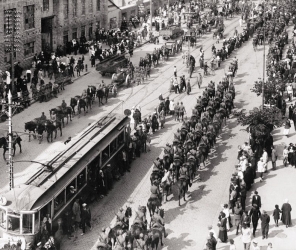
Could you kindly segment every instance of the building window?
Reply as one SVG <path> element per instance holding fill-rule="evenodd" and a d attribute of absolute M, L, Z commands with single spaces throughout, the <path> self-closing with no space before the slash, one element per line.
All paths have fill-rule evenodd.
<path fill-rule="evenodd" d="M 31 29 L 35 27 L 34 24 L 34 11 L 35 5 L 27 5 L 29 6 L 24 6 L 23 10 L 24 14 L 24 29 L 26 30 Z"/>
<path fill-rule="evenodd" d="M 84 15 L 85 15 L 85 0 L 81 0 L 81 14 Z"/>
<path fill-rule="evenodd" d="M 85 38 L 86 27 L 85 26 L 81 26 L 81 37 L 84 36 Z"/>
<path fill-rule="evenodd" d="M 89 13 L 92 13 L 93 11 L 93 0 L 89 0 Z"/>
<path fill-rule="evenodd" d="M 91 22 L 89 25 L 89 30 L 88 34 L 89 36 L 89 40 L 92 40 L 93 26 L 93 25 Z"/>
<path fill-rule="evenodd" d="M 101 4 L 101 0 L 96 0 L 96 5 L 97 3 L 96 7 L 97 11 L 101 11 L 100 10 L 101 5 L 100 7 Z"/>
<path fill-rule="evenodd" d="M 34 42 L 32 42 L 24 44 L 24 56 L 26 57 L 33 56 L 34 54 Z"/>
<path fill-rule="evenodd" d="M 4 10 L 4 35 L 10 35 L 12 32 L 12 28 L 16 22 L 13 21 L 15 20 L 14 18 L 15 12 L 16 14 L 16 10 L 15 8 L 13 9 Z M 16 31 L 15 27 L 14 26 L 14 31 Z"/>
<path fill-rule="evenodd" d="M 69 2 L 68 1 L 70 0 L 64 0 L 64 18 L 67 19 L 68 19 L 69 11 Z"/>
<path fill-rule="evenodd" d="M 43 0 L 43 11 L 49 11 L 49 0 Z"/>
<path fill-rule="evenodd" d="M 72 35 L 72 39 L 77 39 L 77 28 L 73 28 Z"/>
<path fill-rule="evenodd" d="M 110 29 L 114 29 L 117 28 L 117 18 L 115 17 L 111 18 L 110 19 Z"/>
<path fill-rule="evenodd" d="M 73 8 L 73 15 L 74 17 L 77 16 L 77 0 L 72 0 Z"/>
<path fill-rule="evenodd" d="M 11 63 L 11 51 L 5 50 L 4 61 L 6 63 Z M 14 52 L 13 55 L 14 58 L 13 58 L 15 62 L 16 58 L 16 52 Z"/>
<path fill-rule="evenodd" d="M 64 45 L 66 45 L 68 41 L 68 31 L 64 31 L 63 38 Z"/>

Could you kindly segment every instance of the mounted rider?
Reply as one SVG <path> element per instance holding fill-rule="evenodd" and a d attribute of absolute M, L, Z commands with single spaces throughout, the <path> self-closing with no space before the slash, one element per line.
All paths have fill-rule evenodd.
<path fill-rule="evenodd" d="M 151 194 L 150 195 L 150 199 L 153 200 L 157 200 L 158 202 L 159 207 L 161 204 L 161 194 L 159 188 L 159 184 L 158 180 L 154 180 L 152 185 L 150 189 Z"/>
<path fill-rule="evenodd" d="M 125 217 L 126 219 L 125 213 L 123 208 L 120 208 L 117 214 L 116 215 L 116 222 L 115 226 L 119 225 L 120 226 L 123 228 L 126 226 Z"/>
<path fill-rule="evenodd" d="M 179 179 L 181 180 L 185 180 L 186 182 L 186 190 L 188 190 L 189 180 L 190 182 L 189 174 L 188 170 L 185 164 L 183 164 L 180 169 L 179 172 Z"/>
<path fill-rule="evenodd" d="M 154 229 L 158 229 L 162 231 L 164 235 L 165 239 L 167 236 L 165 229 L 165 225 L 164 220 L 159 214 L 159 210 L 157 209 L 151 219 L 151 228 Z"/>
<path fill-rule="evenodd" d="M 146 211 L 146 207 L 139 206 L 138 209 L 138 211 L 136 211 L 136 218 L 135 216 L 134 223 L 132 224 L 137 224 L 144 229 L 147 227 Z"/>
<path fill-rule="evenodd" d="M 64 112 L 65 113 L 67 108 L 67 104 L 66 104 L 65 100 L 62 100 L 62 102 L 61 106 L 62 112 Z"/>

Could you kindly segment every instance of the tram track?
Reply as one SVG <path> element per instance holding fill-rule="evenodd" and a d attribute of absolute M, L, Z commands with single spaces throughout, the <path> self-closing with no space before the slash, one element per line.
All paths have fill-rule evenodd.
<path fill-rule="evenodd" d="M 138 98 L 139 100 L 136 104 L 132 105 L 129 106 L 132 106 L 128 108 L 130 108 L 133 106 L 137 106 L 140 104 L 142 104 L 141 107 L 144 107 L 150 103 L 152 102 L 150 101 L 149 103 L 143 104 L 142 103 L 144 96 L 146 98 L 154 94 L 162 85 L 166 83 L 170 80 L 172 76 L 169 77 L 166 77 L 164 80 L 162 77 L 162 84 L 157 84 L 156 88 L 147 96 L 148 90 L 148 86 L 152 83 L 148 83 L 134 92 L 134 88 L 139 85 L 134 85 L 130 88 L 131 90 L 127 97 L 109 112 L 109 114 L 114 112 L 114 111 L 118 109 L 130 100 L 141 91 L 145 89 L 144 93 L 143 98 Z M 203 47 L 213 39 L 211 35 L 210 37 L 203 41 L 200 45 L 195 45 L 197 46 L 193 49 L 192 49 L 191 53 L 195 52 L 201 47 Z M 163 68 L 163 72 L 165 71 L 172 70 L 173 66 L 168 64 L 167 68 Z M 237 17 L 234 17 L 234 18 L 228 26 L 232 26 L 236 21 L 237 23 Z M 173 62 L 176 63 L 180 62 L 183 59 L 181 58 L 178 59 L 178 54 Z M 157 75 L 152 81 L 152 82 L 157 81 L 160 77 L 161 79 L 161 75 Z M 168 94 L 169 98 L 172 94 L 170 90 L 167 91 L 162 94 Z M 187 68 L 186 64 L 179 69 L 179 71 L 181 71 Z M 235 27 L 231 29 L 224 35 L 230 34 L 229 33 L 235 29 Z M 206 51 L 211 48 L 211 45 L 205 48 L 204 51 Z M 151 101 L 154 101 L 158 99 L 158 97 L 153 100 Z M 196 84 L 191 85 L 195 87 Z"/>
<path fill-rule="evenodd" d="M 161 77 L 161 74 L 153 79 L 153 81 L 156 81 L 161 78 L 162 82 L 161 86 L 159 83 L 158 83 L 155 89 L 147 95 L 147 88 L 149 85 L 149 83 L 144 86 L 140 89 L 133 95 L 134 94 L 130 94 L 125 100 L 124 103 L 125 103 L 132 97 L 137 93 L 146 88 L 145 92 L 143 96 L 144 97 L 148 97 L 152 95 L 161 87 L 168 82 L 169 82 L 172 76 L 168 77 L 166 77 L 163 82 L 163 77 Z M 197 45 L 192 51 L 192 53 L 199 49 L 202 45 L 202 47 L 210 42 L 213 38 L 209 37 L 199 46 Z M 151 100 L 147 103 L 146 104 L 142 104 L 143 102 L 143 98 L 138 98 L 141 100 L 132 106 L 138 106 L 141 102 L 141 108 L 146 106 L 152 102 L 159 99 L 158 98 L 157 96 L 156 98 L 151 101 Z M 179 94 L 176 98 L 173 99 L 182 99 L 186 94 L 187 93 L 183 93 Z M 167 91 L 162 94 L 164 94 L 170 97 L 173 93 L 172 94 L 170 90 Z M 187 66 L 185 65 L 178 69 L 179 72 L 184 70 L 185 69 L 186 71 Z M 174 66 L 169 66 L 162 71 L 165 71 L 172 70 Z M 205 51 L 210 50 L 211 46 L 212 45 L 208 46 L 203 50 Z M 236 28 L 234 27 L 227 32 L 226 35 L 233 31 Z M 178 59 L 174 61 L 174 63 L 178 63 L 183 59 L 181 58 Z M 238 20 L 234 20 L 228 25 L 231 26 Z M 196 83 L 194 83 L 190 86 L 192 87 L 196 85 Z M 196 73 L 198 72 L 197 70 Z M 181 96 L 182 98 L 179 97 Z"/>

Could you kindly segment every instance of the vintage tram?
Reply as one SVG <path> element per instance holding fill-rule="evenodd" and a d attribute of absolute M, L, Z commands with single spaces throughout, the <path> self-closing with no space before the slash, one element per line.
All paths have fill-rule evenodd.
<path fill-rule="evenodd" d="M 45 220 L 50 220 L 52 229 L 57 226 L 58 222 L 62 221 L 65 211 L 70 210 L 76 197 L 87 199 L 93 188 L 90 184 L 94 181 L 100 170 L 104 170 L 106 166 L 111 167 L 116 165 L 115 163 L 122 154 L 122 151 L 129 139 L 130 124 L 130 120 L 127 116 L 123 116 L 116 114 L 110 114 L 105 117 L 93 123 L 72 139 L 64 148 L 58 149 L 56 154 L 52 156 L 48 156 L 48 161 L 41 163 L 43 167 L 37 171 L 36 162 L 28 167 L 32 169 L 32 174 L 30 178 L 26 178 L 11 190 L 7 192 L 0 197 L 0 250 L 6 242 L 6 244 L 21 244 L 24 250 L 28 243 L 35 244 L 40 240 L 43 222 Z"/>

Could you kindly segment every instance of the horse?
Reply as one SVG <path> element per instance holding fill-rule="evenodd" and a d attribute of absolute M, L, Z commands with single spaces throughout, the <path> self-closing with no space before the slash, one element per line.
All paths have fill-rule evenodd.
<path fill-rule="evenodd" d="M 102 100 L 103 102 L 104 92 L 102 88 L 98 88 L 96 94 L 99 100 L 99 107 L 101 103 L 103 106 L 103 104 Z"/>
<path fill-rule="evenodd" d="M 77 106 L 79 117 L 80 117 L 82 107 L 84 110 L 84 116 L 87 112 L 85 108 L 87 108 L 87 106 L 85 100 L 81 99 L 80 100 L 80 96 L 75 96 L 75 97 L 70 99 L 70 107 L 71 105 L 73 115 L 75 115 L 75 106 Z"/>
<path fill-rule="evenodd" d="M 154 214 L 156 210 L 157 207 L 158 209 L 161 205 L 161 197 L 157 197 L 159 198 L 149 198 L 147 204 L 147 205 L 150 215 L 151 218 L 153 214 L 154 216 Z"/>
<path fill-rule="evenodd" d="M 50 110 L 49 109 L 50 115 L 53 111 L 56 114 L 57 120 L 61 121 L 61 122 L 64 128 L 65 126 L 64 121 L 64 117 L 67 117 L 67 125 L 68 123 L 68 119 L 69 121 L 68 114 L 69 111 L 70 115 L 70 119 L 72 122 L 71 115 L 72 111 L 71 107 L 67 107 L 65 114 L 61 109 L 61 107 L 57 107 L 59 108 L 54 108 Z"/>
<path fill-rule="evenodd" d="M 181 201 L 180 203 L 181 198 L 182 196 L 185 203 L 186 200 L 185 195 L 187 191 L 187 184 L 188 184 L 186 179 L 184 178 L 180 178 L 177 183 L 178 187 L 178 196 L 179 206 L 181 206 Z"/>
<path fill-rule="evenodd" d="M 161 183 L 160 185 L 163 191 L 163 197 L 165 197 L 165 201 L 168 201 L 167 196 L 168 198 L 168 196 L 172 191 L 172 183 L 168 183 L 168 181 L 166 180 L 162 182 Z"/>
<path fill-rule="evenodd" d="M 25 125 L 25 130 L 23 131 L 27 132 L 28 130 L 29 134 L 29 143 L 31 140 L 31 133 L 33 133 L 33 138 L 36 139 L 36 129 L 37 123 L 34 121 L 28 121 L 30 122 L 26 122 Z"/>
<path fill-rule="evenodd" d="M 21 136 L 20 138 L 17 134 L 16 136 L 13 136 L 12 140 L 13 156 L 15 156 L 16 147 L 16 143 L 18 145 L 20 149 L 20 153 L 22 153 L 21 140 L 22 142 Z M 3 137 L 1 138 L 0 139 L 0 148 L 4 147 L 3 148 L 3 159 L 6 160 L 5 154 L 8 148 L 8 138 Z"/>
<path fill-rule="evenodd" d="M 96 93 L 96 87 L 91 85 L 89 85 L 87 91 L 87 96 L 89 96 L 91 100 L 92 104 L 93 104 L 95 99 Z"/>
<path fill-rule="evenodd" d="M 44 128 L 47 133 L 47 140 L 49 143 L 49 138 L 51 138 L 51 143 L 53 140 L 53 132 L 55 132 L 55 136 L 54 139 L 56 139 L 57 135 L 57 129 L 61 130 L 60 131 L 60 136 L 62 136 L 62 126 L 60 121 L 58 121 L 52 122 L 48 120 L 44 122 Z"/>
<path fill-rule="evenodd" d="M 84 100 L 87 110 L 89 107 L 90 111 L 92 109 L 91 104 L 92 106 L 92 97 L 91 96 L 87 96 L 82 99 L 83 100 Z"/>
<path fill-rule="evenodd" d="M 62 116 L 61 117 L 61 120 L 64 128 L 64 120 L 65 116 L 67 119 L 67 123 L 65 124 L 68 124 L 70 118 L 70 121 L 72 121 L 72 108 L 68 106 L 64 109 L 60 106 L 59 105 L 56 109 L 56 114 L 59 114 L 59 112 Z"/>
<path fill-rule="evenodd" d="M 156 67 L 157 64 L 158 66 L 159 62 L 159 56 L 158 52 L 156 52 L 152 54 L 152 60 L 154 68 Z"/>

